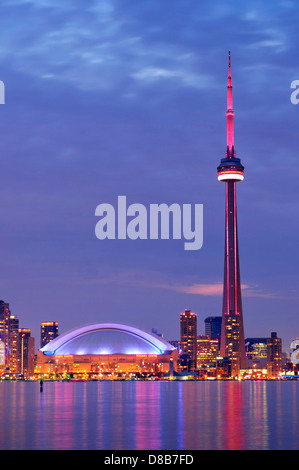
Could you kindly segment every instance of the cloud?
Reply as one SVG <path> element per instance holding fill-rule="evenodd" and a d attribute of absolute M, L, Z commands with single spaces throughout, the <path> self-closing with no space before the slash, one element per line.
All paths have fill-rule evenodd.
<path fill-rule="evenodd" d="M 158 272 L 148 270 L 136 269 L 121 269 L 113 270 L 107 266 L 104 271 L 105 275 L 99 276 L 93 272 L 92 278 L 86 279 L 88 283 L 97 284 L 122 285 L 155 289 L 169 290 L 174 292 L 193 295 L 210 296 L 214 296 L 218 297 L 223 295 L 223 283 L 218 281 L 209 283 L 183 283 L 176 281 L 172 281 L 163 276 Z M 241 284 L 242 296 L 247 297 L 254 297 L 270 299 L 279 298 L 283 298 L 283 296 L 276 293 L 269 292 L 257 285 Z"/>
<path fill-rule="evenodd" d="M 0 47 L 0 58 L 3 66 L 6 62 L 14 71 L 36 78 L 70 83 L 77 88 L 102 91 L 116 89 L 129 91 L 137 85 L 167 80 L 178 87 L 202 88 L 212 84 L 212 76 L 205 73 L 201 60 L 202 52 L 196 48 L 198 23 L 203 23 L 203 18 L 195 1 L 189 10 L 179 4 L 172 6 L 170 16 L 166 6 L 158 3 L 144 2 L 141 8 L 132 5 L 126 9 L 124 5 L 116 0 L 92 1 L 85 6 L 77 5 L 72 2 L 51 2 L 47 0 L 16 0 L 2 3 L 2 17 L 0 21 L 2 39 Z M 171 32 L 177 25 L 179 34 L 175 37 Z M 145 17 L 144 11 L 148 11 L 149 19 Z"/>
<path fill-rule="evenodd" d="M 169 70 L 164 68 L 152 67 L 146 67 L 136 72 L 131 75 L 134 79 L 147 83 L 156 81 L 161 80 L 168 80 L 173 82 L 175 81 L 180 83 L 184 86 L 187 86 L 195 88 L 201 88 L 212 87 L 212 77 L 205 75 L 197 74 L 183 70 L 185 69 Z"/>
<path fill-rule="evenodd" d="M 166 286 L 168 285 L 161 286 L 162 288 L 166 288 L 180 292 L 190 294 L 194 294 L 208 296 L 218 296 L 222 295 L 223 291 L 223 285 L 219 283 L 209 284 L 204 284 L 198 283 L 200 284 L 184 285 L 179 285 L 181 284 L 171 286 L 171 285 Z"/>
<path fill-rule="evenodd" d="M 184 285 L 179 285 L 181 284 L 170 286 L 172 285 L 161 285 L 160 288 L 166 288 L 180 292 L 191 294 L 207 296 L 223 296 L 223 283 L 213 283 L 209 284 L 199 283 L 200 284 Z M 265 292 L 262 288 L 250 286 L 242 283 L 241 288 L 242 292 L 242 296 L 247 297 L 273 298 L 277 298 L 280 297 L 276 294 Z"/>

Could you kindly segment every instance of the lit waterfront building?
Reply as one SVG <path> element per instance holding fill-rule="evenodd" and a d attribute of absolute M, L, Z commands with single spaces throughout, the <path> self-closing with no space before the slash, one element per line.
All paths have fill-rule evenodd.
<path fill-rule="evenodd" d="M 191 361 L 191 365 L 190 370 L 195 370 L 197 366 L 197 315 L 189 310 L 186 309 L 185 312 L 180 314 L 180 343 L 181 349 L 183 354 L 189 356 Z"/>
<path fill-rule="evenodd" d="M 219 356 L 219 338 L 210 338 L 209 336 L 199 335 L 197 339 L 197 366 L 198 368 L 205 365 L 215 362 L 217 357 Z"/>
<path fill-rule="evenodd" d="M 31 337 L 31 330 L 28 328 L 19 328 L 19 349 L 20 367 L 20 371 L 26 379 L 34 374 L 35 358 L 35 341 L 33 337 Z"/>
<path fill-rule="evenodd" d="M 276 332 L 272 332 L 270 338 L 267 338 L 267 368 L 268 378 L 277 378 L 282 371 L 282 343 L 281 338 L 278 338 Z"/>
<path fill-rule="evenodd" d="M 0 300 L 0 341 L 1 339 L 4 345 L 4 350 L 5 364 L 8 365 L 9 363 L 9 325 L 10 315 L 9 304 L 5 302 L 2 300 Z"/>
<path fill-rule="evenodd" d="M 48 321 L 46 322 L 42 322 L 41 325 L 41 335 L 40 346 L 41 348 L 54 339 L 58 336 L 58 322 L 52 321 Z"/>
<path fill-rule="evenodd" d="M 234 144 L 234 115 L 232 95 L 232 84 L 230 52 L 229 55 L 229 64 L 227 94 L 227 144 L 226 157 L 222 159 L 217 169 L 218 173 L 218 180 L 225 182 L 226 191 L 225 218 L 225 247 L 224 270 L 223 297 L 222 317 L 220 353 L 222 357 L 227 357 L 231 362 L 231 368 L 232 376 L 238 375 L 240 370 L 246 368 L 246 361 L 244 331 L 241 292 L 238 245 L 237 218 L 236 183 L 243 180 L 244 168 L 239 158 L 236 158 L 236 154 Z"/>
<path fill-rule="evenodd" d="M 9 358 L 9 369 L 11 373 L 20 373 L 20 349 L 19 342 L 20 344 L 19 323 L 19 319 L 15 316 L 11 314 L 9 322 L 9 347 L 10 351 Z"/>
<path fill-rule="evenodd" d="M 114 323 L 101 323 L 78 328 L 69 332 L 62 334 L 47 344 L 37 352 L 37 362 L 35 370 L 36 374 L 45 374 L 54 378 L 58 376 L 68 376 L 73 379 L 80 378 L 116 378 L 129 377 L 133 375 L 157 375 L 169 372 L 171 358 L 176 369 L 177 365 L 178 351 L 161 337 L 142 329 L 129 325 Z"/>

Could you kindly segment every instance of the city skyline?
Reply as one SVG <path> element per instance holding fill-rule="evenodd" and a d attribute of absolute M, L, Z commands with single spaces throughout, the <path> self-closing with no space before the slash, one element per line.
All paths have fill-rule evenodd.
<path fill-rule="evenodd" d="M 245 337 L 268 337 L 273 330 L 282 338 L 285 349 L 298 334 L 298 258 L 296 243 L 298 230 L 297 147 L 296 137 L 299 107 L 290 102 L 291 82 L 299 77 L 299 67 L 295 60 L 298 35 L 296 24 L 298 17 L 295 3 L 274 2 L 270 7 L 259 2 L 241 7 L 236 1 L 225 5 L 218 1 L 212 10 L 193 1 L 187 11 L 182 2 L 144 2 L 139 6 L 117 1 L 93 2 L 87 7 L 17 1 L 1 5 L 3 24 L 0 79 L 5 83 L 5 104 L 0 107 L 1 156 L 0 167 L 3 178 L 0 194 L 2 227 L 0 242 L 2 262 L 1 297 L 20 320 L 21 325 L 30 329 L 37 340 L 41 322 L 56 320 L 63 332 L 84 323 L 107 321 L 126 321 L 148 329 L 155 328 L 169 340 L 179 338 L 179 314 L 188 308 L 198 315 L 198 334 L 203 333 L 205 317 L 221 315 L 223 271 L 223 186 L 217 182 L 215 167 L 222 152 L 226 132 L 224 117 L 226 96 L 224 84 L 227 76 L 227 51 L 231 49 L 234 66 L 234 94 L 238 119 L 236 124 L 238 153 L 246 160 L 246 181 L 237 197 L 243 212 L 239 216 L 240 256 L 242 260 L 242 290 Z M 125 194 L 129 202 L 152 203 L 202 203 L 204 208 L 204 246 L 197 252 L 185 253 L 177 240 L 99 241 L 94 234 L 96 205 L 105 202 L 114 204 L 120 194 Z"/>
<path fill-rule="evenodd" d="M 291 344 L 292 354 L 282 354 L 282 342 L 275 332 L 271 332 L 271 337 L 264 338 L 260 337 L 246 339 L 244 345 L 244 356 L 246 347 L 246 359 L 242 362 L 239 332 L 239 328 L 233 328 L 234 313 L 230 311 L 231 320 L 227 321 L 222 318 L 228 314 L 224 311 L 222 317 L 209 317 L 205 319 L 205 335 L 198 335 L 197 326 L 197 315 L 189 310 L 180 314 L 180 339 L 168 342 L 157 330 L 148 331 L 129 324 L 106 322 L 82 326 L 60 334 L 57 321 L 41 322 L 40 337 L 40 346 L 35 351 L 35 340 L 29 328 L 20 328 L 19 319 L 10 313 L 9 304 L 1 300 L 0 331 L 0 350 L 1 380 L 41 380 L 41 392 L 43 379 L 50 380 L 126 380 L 137 379 L 150 380 L 154 377 L 163 380 L 211 380 L 229 378 L 243 380 L 268 379 L 298 379 L 298 339 Z M 239 349 L 226 344 L 232 337 Z M 225 335 L 221 334 L 221 322 L 225 327 Z M 225 348 L 221 347 L 224 335 Z"/>

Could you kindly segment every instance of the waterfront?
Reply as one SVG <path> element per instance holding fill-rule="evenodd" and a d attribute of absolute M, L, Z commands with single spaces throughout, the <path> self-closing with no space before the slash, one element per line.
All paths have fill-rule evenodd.
<path fill-rule="evenodd" d="M 212 381 L 168 382 L 131 381 L 117 382 L 104 381 L 100 382 L 45 382 L 42 393 L 38 382 L 0 382 L 0 449 L 5 450 L 182 450 L 297 450 L 299 446 L 299 402 L 297 381 L 254 381 L 250 382 Z"/>

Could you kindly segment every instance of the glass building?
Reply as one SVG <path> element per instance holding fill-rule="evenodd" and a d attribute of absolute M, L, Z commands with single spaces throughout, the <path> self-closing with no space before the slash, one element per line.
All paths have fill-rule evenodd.
<path fill-rule="evenodd" d="M 221 336 L 221 329 L 222 317 L 220 316 L 209 316 L 204 320 L 205 328 L 205 336 L 207 336 L 211 338 L 220 338 Z"/>
<path fill-rule="evenodd" d="M 41 337 L 40 346 L 41 348 L 54 339 L 58 336 L 58 322 L 53 321 L 50 321 L 46 322 L 42 322 L 41 325 Z"/>

